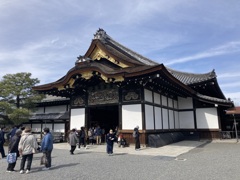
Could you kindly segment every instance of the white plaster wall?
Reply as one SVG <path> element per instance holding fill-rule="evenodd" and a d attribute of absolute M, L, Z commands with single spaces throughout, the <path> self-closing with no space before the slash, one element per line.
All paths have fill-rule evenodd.
<path fill-rule="evenodd" d="M 161 108 L 157 107 L 153 107 L 155 108 L 155 129 L 162 129 L 162 118 L 161 113 L 162 115 L 161 111 Z"/>
<path fill-rule="evenodd" d="M 178 103 L 175 99 L 174 101 L 174 108 L 177 109 L 178 109 Z"/>
<path fill-rule="evenodd" d="M 41 128 L 41 124 L 32 124 L 32 132 L 42 132 Z M 26 126 L 26 125 L 25 124 L 25 126 Z M 30 127 L 31 127 L 31 126 L 30 125 Z"/>
<path fill-rule="evenodd" d="M 173 107 L 173 99 L 169 98 L 168 99 L 168 107 Z"/>
<path fill-rule="evenodd" d="M 169 110 L 169 123 L 170 129 L 175 129 L 174 124 L 174 117 L 173 110 Z"/>
<path fill-rule="evenodd" d="M 154 93 L 154 102 L 155 104 L 159 104 L 160 106 L 160 94 L 156 93 Z"/>
<path fill-rule="evenodd" d="M 146 130 L 153 130 L 154 128 L 154 119 L 153 106 L 147 105 L 145 105 L 145 118 Z"/>
<path fill-rule="evenodd" d="M 179 115 L 178 111 L 174 111 L 175 123 L 175 129 L 179 129 L 180 127 L 179 119 Z"/>
<path fill-rule="evenodd" d="M 193 111 L 186 111 L 182 112 L 179 112 L 179 116 L 180 128 L 183 129 L 194 129 L 194 118 Z"/>
<path fill-rule="evenodd" d="M 65 124 L 54 124 L 54 132 L 60 132 L 65 133 Z"/>
<path fill-rule="evenodd" d="M 167 106 L 167 97 L 162 95 L 161 97 L 162 99 L 162 105 Z"/>
<path fill-rule="evenodd" d="M 215 108 L 197 108 L 196 111 L 197 127 L 199 129 L 208 129 L 215 128 L 213 129 L 217 128 L 218 130 L 219 126 L 218 119 L 217 109 Z"/>
<path fill-rule="evenodd" d="M 45 107 L 45 113 L 53 113 L 66 112 L 67 108 L 67 106 L 65 105 L 61 105 L 59 106 L 51 106 Z"/>
<path fill-rule="evenodd" d="M 138 124 L 140 131 L 142 128 L 142 111 L 141 104 L 135 104 L 133 105 L 123 105 L 122 108 L 122 129 L 125 130 L 133 130 Z"/>
<path fill-rule="evenodd" d="M 188 97 L 186 98 L 178 97 L 178 108 L 181 109 L 192 109 L 193 107 L 193 105 L 192 98 Z"/>
<path fill-rule="evenodd" d="M 144 93 L 145 101 L 152 102 L 153 102 L 153 100 L 152 91 L 145 89 L 144 88 Z"/>
<path fill-rule="evenodd" d="M 76 109 L 71 109 L 70 125 L 70 129 L 71 129 L 75 128 L 79 130 L 81 128 L 79 127 L 85 126 L 85 108 L 78 108 Z"/>
<path fill-rule="evenodd" d="M 168 116 L 168 111 L 169 110 L 162 108 L 163 122 L 163 129 L 169 129 Z"/>
<path fill-rule="evenodd" d="M 37 106 L 36 111 L 33 112 L 33 114 L 43 114 L 44 112 L 44 107 L 38 107 Z"/>

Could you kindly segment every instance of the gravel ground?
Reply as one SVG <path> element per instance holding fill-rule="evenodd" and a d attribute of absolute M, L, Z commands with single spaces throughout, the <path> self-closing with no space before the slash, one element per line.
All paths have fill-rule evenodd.
<path fill-rule="evenodd" d="M 136 155 L 125 153 L 120 153 L 110 156 L 102 152 L 93 152 L 86 150 L 76 150 L 74 155 L 70 155 L 68 149 L 54 149 L 52 155 L 52 161 L 53 167 L 48 171 L 42 171 L 42 166 L 40 166 L 40 161 L 41 153 L 35 154 L 32 165 L 32 169 L 30 174 L 19 174 L 19 171 L 7 174 L 6 170 L 7 164 L 6 159 L 0 159 L 0 179 L 9 180 L 15 179 L 19 180 L 23 179 L 28 180 L 44 180 L 48 179 L 53 180 L 59 180 L 63 179 L 74 180 L 78 179 L 87 180 L 113 180 L 123 180 L 127 179 L 136 180 L 156 180 L 160 179 L 169 180 L 193 180 L 239 180 L 240 178 L 239 162 L 240 144 L 232 143 L 206 143 L 184 154 L 177 156 L 179 157 L 161 156 Z M 19 170 L 20 160 L 19 158 L 15 169 Z"/>

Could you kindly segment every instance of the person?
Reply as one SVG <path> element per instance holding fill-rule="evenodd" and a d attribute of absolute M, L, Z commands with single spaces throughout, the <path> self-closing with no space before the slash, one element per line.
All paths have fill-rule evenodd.
<path fill-rule="evenodd" d="M 8 163 L 7 172 L 12 172 L 16 171 L 14 169 L 17 161 L 17 157 L 18 157 L 20 156 L 19 153 L 18 147 L 20 140 L 22 132 L 21 130 L 17 130 L 15 133 L 15 135 L 13 136 L 11 141 L 10 142 L 8 147 L 9 153 L 16 153 L 17 156 L 16 159 L 16 162 L 12 163 Z"/>
<path fill-rule="evenodd" d="M 107 153 L 110 155 L 114 154 L 113 153 L 113 147 L 115 139 L 115 134 L 114 134 L 112 129 L 110 129 L 110 130 L 106 137 L 107 147 Z"/>
<path fill-rule="evenodd" d="M 71 155 L 73 155 L 76 148 L 76 146 L 79 142 L 76 132 L 76 129 L 72 129 L 72 130 L 69 135 L 69 143 L 71 147 L 70 152 Z"/>
<path fill-rule="evenodd" d="M 86 138 L 85 127 L 81 127 L 80 129 L 81 129 L 79 133 L 79 141 L 78 148 L 82 147 L 81 146 L 82 144 L 85 148 L 86 147 L 85 138 Z"/>
<path fill-rule="evenodd" d="M 140 144 L 139 135 L 140 137 L 139 130 L 139 126 L 137 126 L 134 128 L 134 132 L 133 132 L 135 140 L 135 150 L 138 150 L 136 151 L 140 150 Z"/>
<path fill-rule="evenodd" d="M 93 146 L 94 142 L 94 136 L 93 129 L 91 128 L 89 128 L 88 133 L 89 144 L 92 144 Z"/>
<path fill-rule="evenodd" d="M 0 151 L 2 158 L 5 158 L 6 157 L 4 147 L 5 140 L 4 136 L 4 132 L 1 128 L 0 130 Z"/>
<path fill-rule="evenodd" d="M 101 130 L 102 135 L 101 136 L 101 143 L 105 143 L 106 140 L 104 139 L 106 138 L 105 135 L 105 129 L 103 127 Z"/>
<path fill-rule="evenodd" d="M 101 136 L 102 134 L 100 126 L 98 125 L 95 130 L 96 142 L 97 145 L 100 145 L 101 143 Z"/>
<path fill-rule="evenodd" d="M 14 125 L 11 130 L 7 135 L 8 140 L 11 141 L 12 138 L 15 134 L 19 127 L 20 126 Z"/>
<path fill-rule="evenodd" d="M 123 137 L 123 136 L 122 132 L 120 135 L 119 133 L 117 144 L 118 142 L 118 147 L 125 147 L 126 143 L 126 141 Z"/>
<path fill-rule="evenodd" d="M 31 127 L 27 126 L 23 132 L 20 140 L 18 148 L 19 152 L 19 153 L 22 157 L 20 165 L 20 174 L 22 174 L 24 173 L 24 169 L 26 160 L 27 160 L 27 168 L 26 173 L 30 173 L 33 156 L 33 152 L 34 154 L 38 147 L 37 141 L 33 134 L 31 132 Z"/>
<path fill-rule="evenodd" d="M 44 130 L 44 136 L 41 143 L 41 149 L 39 149 L 43 152 L 43 156 L 45 156 L 46 157 L 45 168 L 41 169 L 44 170 L 49 170 L 51 167 L 51 155 L 53 148 L 53 137 L 49 129 L 50 128 L 45 127 Z"/>
<path fill-rule="evenodd" d="M 118 138 L 119 134 L 119 130 L 117 125 L 114 132 L 114 133 L 117 138 Z"/>

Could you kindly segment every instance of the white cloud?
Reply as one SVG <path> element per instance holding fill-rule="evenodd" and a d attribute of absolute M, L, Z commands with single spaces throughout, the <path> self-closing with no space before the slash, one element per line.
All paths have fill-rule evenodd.
<path fill-rule="evenodd" d="M 240 41 L 235 41 L 233 42 L 229 42 L 221 46 L 214 48 L 208 50 L 197 54 L 181 58 L 174 59 L 170 60 L 167 61 L 166 65 L 171 65 L 181 63 L 190 62 L 188 61 L 193 61 L 205 58 L 217 56 L 228 54 L 232 54 L 238 52 L 240 52 Z"/>
<path fill-rule="evenodd" d="M 233 79 L 228 83 L 223 83 L 221 86 L 221 87 L 226 89 L 227 88 L 236 89 L 234 88 L 239 89 L 240 87 L 240 81 L 237 79 Z"/>
<path fill-rule="evenodd" d="M 240 77 L 240 72 L 226 72 L 228 73 L 223 73 L 218 75 L 217 77 L 220 79 L 221 77 L 221 79 L 226 78 L 236 78 Z"/>

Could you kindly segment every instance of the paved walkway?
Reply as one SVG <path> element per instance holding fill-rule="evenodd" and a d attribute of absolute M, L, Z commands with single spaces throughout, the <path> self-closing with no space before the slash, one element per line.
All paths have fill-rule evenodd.
<path fill-rule="evenodd" d="M 136 151 L 133 144 L 132 144 L 128 147 L 121 148 L 116 145 L 118 144 L 114 144 L 114 154 L 125 154 L 144 155 L 157 156 L 161 156 L 176 157 L 182 154 L 186 153 L 195 148 L 204 144 L 208 143 L 210 141 L 182 141 L 175 143 L 157 148 L 146 147 L 142 147 L 140 151 Z M 88 144 L 87 149 L 83 148 L 79 149 L 77 147 L 76 151 L 84 151 L 93 152 L 106 153 L 106 145 L 89 145 Z M 57 149 L 70 149 L 70 146 L 66 143 L 56 143 L 58 144 L 54 144 L 54 148 Z M 215 143 L 236 143 L 236 140 L 230 139 L 232 140 L 215 140 L 211 142 Z"/>
<path fill-rule="evenodd" d="M 183 141 L 158 148 L 148 148 L 144 147 L 139 151 L 134 151 L 134 145 L 124 148 L 120 148 L 115 144 L 113 157 L 106 154 L 106 145 L 99 145 L 89 146 L 88 149 L 84 149 L 76 150 L 75 155 L 71 156 L 69 152 L 70 146 L 66 143 L 58 143 L 54 144 L 54 150 L 52 156 L 52 168 L 48 171 L 42 171 L 42 166 L 40 164 L 40 160 L 42 153 L 35 154 L 33 159 L 31 173 L 29 174 L 19 174 L 20 160 L 19 158 L 15 168 L 18 172 L 14 173 L 6 173 L 7 164 L 6 159 L 0 159 L 0 179 L 9 180 L 15 179 L 20 180 L 26 180 L 30 179 L 45 180 L 50 178 L 52 180 L 83 180 L 93 180 L 97 179 L 102 180 L 108 179 L 123 180 L 131 179 L 132 180 L 155 180 L 157 179 L 172 180 L 176 179 L 181 180 L 191 179 L 198 180 L 224 180 L 228 179 L 235 180 L 239 180 L 240 175 L 239 166 L 239 161 L 240 143 L 236 143 L 236 140 L 216 140 L 214 141 Z"/>

